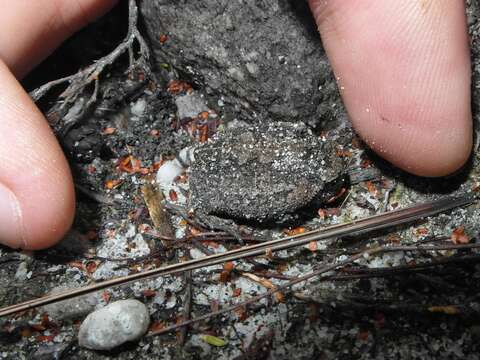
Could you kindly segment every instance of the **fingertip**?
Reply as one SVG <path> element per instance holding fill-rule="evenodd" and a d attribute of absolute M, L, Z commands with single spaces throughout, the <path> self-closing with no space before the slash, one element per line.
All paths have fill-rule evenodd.
<path fill-rule="evenodd" d="M 380 155 L 402 169 L 417 175 L 433 177 L 448 175 L 462 167 L 469 158 L 472 146 L 472 124 L 470 98 L 470 83 L 471 73 L 464 2 L 409 1 L 399 2 L 395 0 L 367 0 L 351 4 L 338 0 L 309 0 L 317 21 L 324 45 L 336 75 L 340 91 L 353 125 L 362 138 Z"/>
<path fill-rule="evenodd" d="M 0 62 L 0 112 L 2 119 L 0 123 L 0 133 L 2 137 L 0 144 L 0 186 L 3 190 L 3 199 L 10 201 L 10 205 L 0 206 L 0 226 L 0 242 L 8 246 L 34 250 L 46 248 L 59 241 L 68 230 L 73 220 L 75 203 L 73 183 L 67 162 L 60 147 L 46 121 L 35 105 L 5 65 Z"/>
<path fill-rule="evenodd" d="M 458 122 L 467 124 L 463 126 L 453 126 L 449 129 L 419 128 L 408 129 L 408 127 L 401 128 L 398 126 L 378 125 L 373 128 L 369 128 L 368 124 L 357 126 L 359 132 L 366 141 L 367 145 L 372 148 L 375 152 L 397 167 L 415 175 L 425 177 L 440 177 L 449 175 L 458 171 L 467 163 L 471 155 L 473 142 L 472 119 L 468 117 L 463 121 Z"/>
<path fill-rule="evenodd" d="M 115 0 L 30 0 L 16 0 L 3 7 L 0 13 L 0 20 L 2 24 L 2 32 L 0 32 L 0 57 L 17 77 L 21 78 L 46 57 L 67 38 L 111 9 L 119 1 Z"/>
<path fill-rule="evenodd" d="M 28 250 L 38 250 L 50 247 L 62 240 L 64 236 L 70 228 L 74 219 L 75 207 L 75 202 L 74 191 L 72 181 L 69 173 L 65 173 L 63 179 L 52 182 L 48 179 L 38 179 L 39 182 L 50 182 L 45 186 L 43 195 L 28 199 L 23 198 L 31 191 L 25 191 L 21 204 L 22 210 L 22 219 L 24 226 L 23 243 L 21 247 Z M 41 210 L 41 214 L 37 213 Z"/>

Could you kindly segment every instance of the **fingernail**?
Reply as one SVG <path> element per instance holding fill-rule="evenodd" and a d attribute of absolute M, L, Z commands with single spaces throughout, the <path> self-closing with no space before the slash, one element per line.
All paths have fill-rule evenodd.
<path fill-rule="evenodd" d="M 21 210 L 19 203 L 14 193 L 5 186 L 0 183 L 0 243 L 13 248 L 18 248 L 24 245 L 23 236 Z"/>

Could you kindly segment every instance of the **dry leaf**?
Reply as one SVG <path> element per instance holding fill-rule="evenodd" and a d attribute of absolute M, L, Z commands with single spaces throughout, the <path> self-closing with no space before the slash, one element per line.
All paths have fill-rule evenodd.
<path fill-rule="evenodd" d="M 167 237 L 173 238 L 174 236 L 169 214 L 165 210 L 163 203 L 164 198 L 161 192 L 157 190 L 154 186 L 150 184 L 145 184 L 141 189 L 143 197 L 156 231 L 161 235 Z"/>

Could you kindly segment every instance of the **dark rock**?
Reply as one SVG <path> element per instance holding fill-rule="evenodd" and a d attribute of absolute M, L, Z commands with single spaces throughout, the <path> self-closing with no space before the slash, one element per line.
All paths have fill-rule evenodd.
<path fill-rule="evenodd" d="M 289 0 L 199 1 L 156 0 L 141 2 L 141 10 L 158 62 L 171 64 L 183 80 L 187 80 L 208 95 L 213 108 L 219 99 L 225 104 L 224 113 L 227 117 L 251 120 L 269 118 L 279 121 L 301 121 L 314 126 L 331 119 L 341 106 L 334 106 L 339 100 L 337 89 L 312 16 L 306 1 Z"/>
<path fill-rule="evenodd" d="M 195 159 L 191 167 L 190 174 L 191 202 L 193 207 L 211 215 L 264 222 L 281 219 L 285 214 L 291 213 L 316 201 L 321 202 L 325 200 L 324 190 L 327 185 L 335 182 L 343 172 L 343 163 L 337 155 L 332 144 L 315 135 L 302 123 L 271 122 L 266 124 L 234 128 L 218 134 L 212 141 L 197 148 L 194 155 Z"/>
<path fill-rule="evenodd" d="M 102 147 L 102 139 L 98 128 L 91 126 L 82 126 L 84 127 L 79 127 L 72 130 L 68 133 L 64 141 L 64 145 L 69 154 L 75 161 L 89 163 L 99 155 Z"/>

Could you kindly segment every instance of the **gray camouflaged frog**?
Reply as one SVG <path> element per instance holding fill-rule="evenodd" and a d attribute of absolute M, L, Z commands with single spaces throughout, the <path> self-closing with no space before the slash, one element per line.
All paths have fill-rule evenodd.
<path fill-rule="evenodd" d="M 194 159 L 190 169 L 190 208 L 194 209 L 195 215 L 202 225 L 232 233 L 233 219 L 244 222 L 271 223 L 284 223 L 292 218 L 292 214 L 298 210 L 320 205 L 332 196 L 332 188 L 338 188 L 338 183 L 344 173 L 344 163 L 336 154 L 333 144 L 313 134 L 304 123 L 270 122 L 269 123 L 243 126 L 219 132 L 213 139 L 197 147 L 194 153 Z"/>

